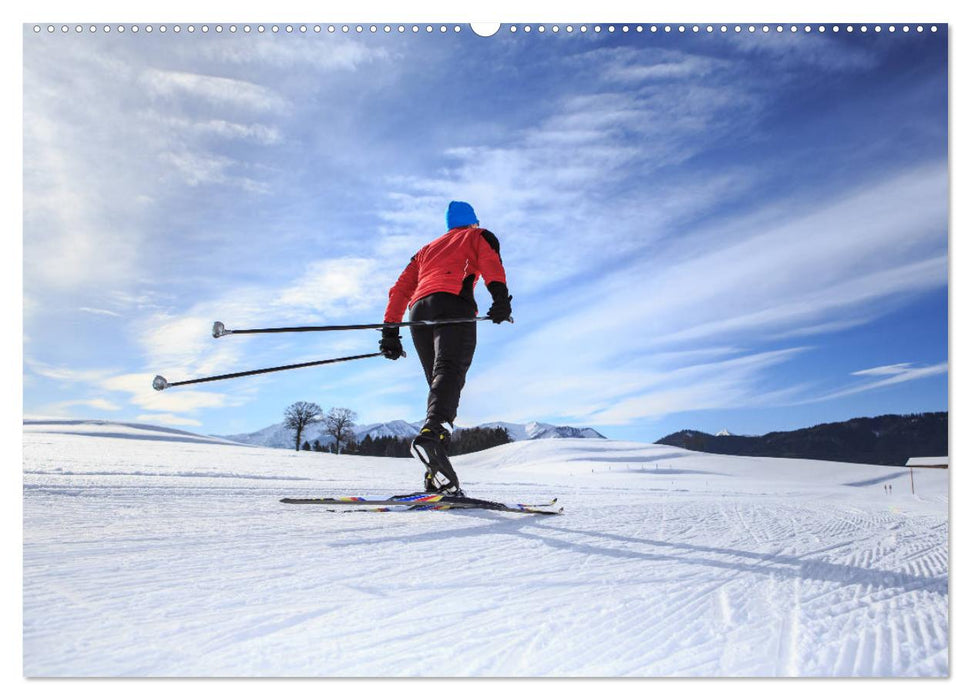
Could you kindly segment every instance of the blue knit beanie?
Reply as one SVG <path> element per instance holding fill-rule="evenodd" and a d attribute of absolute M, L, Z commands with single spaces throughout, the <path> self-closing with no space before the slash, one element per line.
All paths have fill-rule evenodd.
<path fill-rule="evenodd" d="M 458 227 L 468 226 L 472 224 L 478 224 L 478 219 L 472 206 L 466 202 L 460 201 L 451 201 L 448 207 L 446 215 L 446 221 L 448 230 Z"/>

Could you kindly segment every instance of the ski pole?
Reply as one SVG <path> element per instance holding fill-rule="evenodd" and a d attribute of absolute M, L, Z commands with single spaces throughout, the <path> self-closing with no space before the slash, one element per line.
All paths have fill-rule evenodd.
<path fill-rule="evenodd" d="M 216 321 L 213 325 L 212 335 L 215 339 L 228 335 L 239 334 L 251 334 L 334 331 L 373 329 L 381 329 L 385 327 L 394 327 L 427 326 L 486 321 L 491 319 L 487 317 L 472 317 L 470 318 L 462 318 L 398 322 L 394 323 L 382 323 L 339 325 L 313 326 L 243 329 L 227 329 L 222 322 Z M 512 323 L 514 319 L 510 318 L 508 322 Z"/>
<path fill-rule="evenodd" d="M 169 383 L 161 374 L 155 377 L 152 385 L 155 390 L 160 391 L 170 387 L 184 385 L 215 381 L 300 368 L 374 357 L 381 356 L 382 352 L 373 353 L 288 365 L 240 372 Z"/>

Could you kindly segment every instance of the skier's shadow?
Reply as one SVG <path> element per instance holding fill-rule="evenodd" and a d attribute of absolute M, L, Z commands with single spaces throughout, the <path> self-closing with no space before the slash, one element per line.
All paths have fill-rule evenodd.
<path fill-rule="evenodd" d="M 922 590 L 943 595 L 948 593 L 947 575 L 935 577 L 828 562 L 797 555 L 757 552 L 687 543 L 679 543 L 561 527 L 550 523 L 551 516 L 520 516 L 513 518 L 485 511 L 469 511 L 453 510 L 448 513 L 457 517 L 489 521 L 485 524 L 409 536 L 401 539 L 409 543 L 436 541 L 461 537 L 479 537 L 490 534 L 516 535 L 525 539 L 537 540 L 550 547 L 583 554 L 647 562 L 673 562 L 775 577 L 824 581 L 845 585 L 858 584 L 884 589 Z M 605 544 L 581 543 L 564 539 L 558 535 L 580 536 L 609 541 Z M 347 545 L 368 545 L 369 541 L 356 541 Z M 646 551 L 631 550 L 631 546 L 650 549 Z M 610 544 L 625 545 L 621 549 Z M 374 542 L 387 542 L 386 538 Z"/>
<path fill-rule="evenodd" d="M 659 550 L 655 552 L 633 552 L 606 546 L 579 544 L 532 533 L 518 533 L 528 537 L 539 537 L 546 545 L 583 551 L 589 554 L 635 558 L 654 561 L 670 561 L 777 577 L 826 581 L 843 585 L 860 584 L 882 589 L 921 590 L 946 595 L 948 591 L 947 576 L 932 577 L 823 561 L 804 555 L 787 555 L 775 553 L 752 552 L 738 549 L 672 542 L 600 533 L 593 533 L 534 522 L 538 529 L 574 535 L 595 536 L 619 543 L 646 546 Z"/>

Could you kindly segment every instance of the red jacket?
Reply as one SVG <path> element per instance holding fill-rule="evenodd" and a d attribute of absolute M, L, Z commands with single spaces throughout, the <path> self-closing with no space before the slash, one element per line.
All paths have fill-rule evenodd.
<path fill-rule="evenodd" d="M 494 234 L 487 230 L 476 226 L 455 228 L 420 249 L 411 260 L 389 291 L 389 299 L 384 318 L 385 323 L 396 323 L 402 320 L 405 310 L 421 298 L 436 292 L 446 292 L 467 298 L 474 304 L 473 290 L 479 276 L 483 277 L 487 285 L 493 282 L 506 283 L 505 273 L 499 252 L 499 243 Z"/>

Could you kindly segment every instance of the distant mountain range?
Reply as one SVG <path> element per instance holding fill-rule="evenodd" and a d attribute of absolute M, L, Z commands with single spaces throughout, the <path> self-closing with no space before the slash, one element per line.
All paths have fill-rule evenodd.
<path fill-rule="evenodd" d="M 523 424 L 517 424 L 505 422 L 491 422 L 477 427 L 490 429 L 505 428 L 512 441 L 565 438 L 585 438 L 606 439 L 604 435 L 591 428 L 579 428 L 568 426 L 555 426 L 550 424 L 534 422 Z"/>
<path fill-rule="evenodd" d="M 731 435 L 726 429 L 715 435 L 693 430 L 683 430 L 659 439 L 657 443 L 713 454 L 799 458 L 859 463 L 903 466 L 911 456 L 948 456 L 948 412 L 937 412 L 905 415 L 886 415 L 870 418 L 863 417 L 841 422 L 822 424 L 798 430 L 767 433 L 761 436 Z"/>
<path fill-rule="evenodd" d="M 493 428 L 501 427 L 506 429 L 512 441 L 566 438 L 588 438 L 607 439 L 603 435 L 591 428 L 579 428 L 568 426 L 557 426 L 545 423 L 531 422 L 524 424 L 501 422 L 494 422 L 475 427 L 486 428 Z M 294 449 L 294 432 L 286 428 L 283 423 L 278 423 L 254 432 L 234 435 L 216 436 L 236 442 L 261 446 Z M 373 439 L 381 437 L 412 438 L 418 434 L 423 422 L 410 423 L 401 419 L 388 422 L 354 426 L 353 431 L 358 442 L 369 436 Z M 318 439 L 322 445 L 330 445 L 334 439 L 325 433 L 325 429 L 322 424 L 312 424 L 305 429 L 302 439 L 312 444 Z M 463 429 L 457 428 L 456 434 Z"/>

